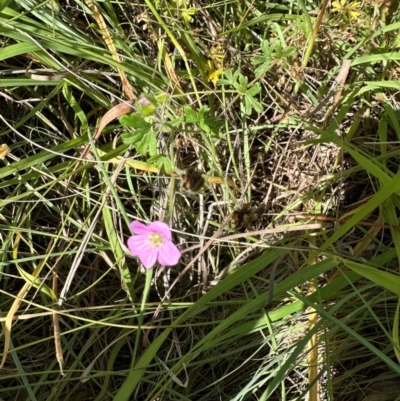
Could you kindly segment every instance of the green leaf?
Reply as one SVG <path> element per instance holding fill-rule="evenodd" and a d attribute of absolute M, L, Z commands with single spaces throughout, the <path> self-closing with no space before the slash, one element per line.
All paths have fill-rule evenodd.
<path fill-rule="evenodd" d="M 183 110 L 185 114 L 185 118 L 184 118 L 187 123 L 194 123 L 198 122 L 199 119 L 195 111 L 189 106 L 185 106 Z"/>
<path fill-rule="evenodd" d="M 223 123 L 218 121 L 213 117 L 209 118 L 207 117 L 210 111 L 209 107 L 205 106 L 199 108 L 198 113 L 189 106 L 184 107 L 185 116 L 183 120 L 189 123 L 198 125 L 201 130 L 214 137 L 219 137 L 218 131 Z M 174 126 L 176 122 L 175 120 Z"/>
<path fill-rule="evenodd" d="M 343 258 L 337 258 L 346 266 L 355 272 L 371 281 L 380 286 L 383 287 L 399 296 L 400 296 L 400 276 L 390 273 L 362 264 L 347 260 Z"/>
<path fill-rule="evenodd" d="M 248 78 L 242 75 L 240 75 L 239 80 L 238 79 L 239 84 L 234 85 L 236 89 L 240 92 L 244 94 L 247 92 Z"/>
<path fill-rule="evenodd" d="M 249 96 L 254 96 L 258 94 L 261 90 L 260 84 L 258 82 L 251 87 L 246 90 L 246 95 Z"/>
<path fill-rule="evenodd" d="M 18 265 L 17 268 L 21 276 L 26 282 L 30 284 L 34 287 L 38 289 L 43 293 L 55 301 L 59 300 L 58 299 L 56 295 L 51 289 L 49 286 L 48 286 L 37 277 L 36 277 L 25 271 L 21 268 Z"/>
<path fill-rule="evenodd" d="M 138 130 L 128 132 L 121 135 L 121 138 L 124 144 L 134 145 L 137 144 L 148 131 L 148 128 L 143 128 L 141 129 L 136 129 Z"/>
<path fill-rule="evenodd" d="M 268 40 L 264 40 L 261 45 L 261 49 L 264 55 L 265 59 L 267 59 L 271 60 L 272 57 L 273 47 L 272 48 Z"/>
<path fill-rule="evenodd" d="M 219 137 L 218 130 L 223 126 L 223 122 L 222 121 L 218 121 L 216 118 L 212 117 L 208 118 L 206 118 L 204 119 L 204 123 L 208 125 L 212 130 L 215 133 L 213 134 L 217 133 Z"/>
<path fill-rule="evenodd" d="M 156 140 L 156 133 L 152 129 L 145 132 L 140 141 L 136 146 L 136 150 L 143 155 L 147 155 L 147 151 L 151 157 L 156 155 L 157 153 Z"/>
<path fill-rule="evenodd" d="M 145 128 L 149 129 L 151 128 L 151 124 L 147 123 L 144 119 L 144 118 L 136 114 L 129 114 L 131 115 L 126 115 L 122 116 L 119 120 L 121 125 L 125 127 L 131 127 L 137 129 Z"/>
<path fill-rule="evenodd" d="M 255 69 L 255 74 L 258 78 L 268 70 L 270 64 L 268 63 L 264 63 Z"/>
<path fill-rule="evenodd" d="M 198 112 L 198 116 L 200 120 L 201 118 L 203 121 L 208 114 L 210 110 L 210 108 L 206 106 L 201 106 Z"/>
<path fill-rule="evenodd" d="M 224 75 L 229 82 L 231 83 L 235 80 L 232 74 L 232 69 L 227 69 L 224 74 Z"/>
<path fill-rule="evenodd" d="M 268 66 L 270 64 L 270 60 L 268 60 L 263 56 L 255 56 L 251 58 L 251 64 L 255 65 L 262 64 L 264 65 L 262 66 Z"/>
<path fill-rule="evenodd" d="M 287 47 L 284 51 L 282 55 L 282 58 L 289 58 L 293 56 L 295 53 L 296 55 L 296 49 L 293 47 Z"/>
<path fill-rule="evenodd" d="M 169 124 L 169 125 L 173 127 L 177 127 L 181 125 L 185 120 L 185 116 L 182 116 L 175 118 L 170 121 Z"/>
<path fill-rule="evenodd" d="M 400 362 L 400 343 L 399 330 L 400 324 L 399 326 L 400 314 L 400 298 L 398 301 L 396 310 L 394 318 L 393 327 L 392 333 L 393 337 L 394 348 L 395 352 L 398 362 Z"/>
<path fill-rule="evenodd" d="M 261 103 L 255 99 L 250 97 L 248 97 L 249 103 L 250 101 L 251 106 L 256 112 L 261 113 L 263 111 L 263 107 Z"/>
<path fill-rule="evenodd" d="M 171 159 L 164 155 L 157 155 L 148 159 L 147 162 L 150 163 L 154 164 L 157 168 L 169 175 L 172 173 L 172 164 Z"/>

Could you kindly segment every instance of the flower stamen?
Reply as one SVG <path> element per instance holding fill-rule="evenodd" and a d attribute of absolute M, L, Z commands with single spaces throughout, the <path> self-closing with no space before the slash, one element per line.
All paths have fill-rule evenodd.
<path fill-rule="evenodd" d="M 163 239 L 161 235 L 156 233 L 153 233 L 148 235 L 150 242 L 150 246 L 153 247 L 153 248 L 163 244 Z"/>

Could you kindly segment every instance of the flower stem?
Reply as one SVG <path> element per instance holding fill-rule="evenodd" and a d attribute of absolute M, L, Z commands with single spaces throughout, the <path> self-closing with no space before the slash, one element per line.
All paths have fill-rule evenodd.
<path fill-rule="evenodd" d="M 138 352 L 138 349 L 140 341 L 141 327 L 143 323 L 146 303 L 150 292 L 151 284 L 153 273 L 153 269 L 146 269 L 146 279 L 140 308 L 140 312 L 138 320 L 138 325 L 136 333 L 136 339 L 132 356 L 131 365 L 131 370 L 133 370 L 136 360 Z"/>

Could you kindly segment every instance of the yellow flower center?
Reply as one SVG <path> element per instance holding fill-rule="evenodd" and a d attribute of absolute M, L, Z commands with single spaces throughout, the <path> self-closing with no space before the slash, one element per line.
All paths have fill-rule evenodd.
<path fill-rule="evenodd" d="M 149 234 L 150 244 L 151 247 L 155 247 L 161 245 L 163 243 L 163 239 L 161 235 L 159 234 L 153 233 L 155 234 Z"/>

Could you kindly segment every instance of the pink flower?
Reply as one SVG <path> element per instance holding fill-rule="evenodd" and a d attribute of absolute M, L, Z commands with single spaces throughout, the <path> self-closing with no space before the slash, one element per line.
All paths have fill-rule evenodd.
<path fill-rule="evenodd" d="M 137 110 L 142 116 L 147 117 L 152 115 L 156 112 L 157 106 L 157 102 L 155 98 L 150 95 L 141 95 L 138 99 L 136 104 Z"/>
<path fill-rule="evenodd" d="M 139 104 L 140 103 L 144 105 L 150 105 L 151 103 L 146 97 L 142 96 L 143 97 L 139 98 L 138 102 L 139 100 Z"/>
<path fill-rule="evenodd" d="M 144 267 L 148 269 L 154 266 L 157 260 L 161 265 L 168 266 L 172 266 L 177 264 L 181 256 L 181 254 L 177 247 L 172 243 L 171 239 L 172 235 L 169 227 L 166 223 L 158 221 L 153 222 L 148 226 L 138 221 L 133 221 L 130 225 L 130 229 L 135 235 L 130 237 L 127 242 L 130 251 L 139 258 Z"/>

